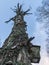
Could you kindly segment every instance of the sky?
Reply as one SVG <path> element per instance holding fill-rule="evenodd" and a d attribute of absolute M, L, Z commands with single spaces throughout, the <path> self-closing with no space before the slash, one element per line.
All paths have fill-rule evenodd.
<path fill-rule="evenodd" d="M 27 28 L 27 32 L 29 37 L 35 36 L 35 39 L 32 41 L 34 45 L 40 45 L 41 47 L 41 51 L 40 52 L 41 56 L 40 63 L 38 64 L 34 64 L 33 62 L 33 65 L 49 65 L 48 61 L 49 59 L 47 56 L 46 49 L 45 44 L 46 46 L 46 41 L 45 41 L 47 37 L 46 32 L 45 34 L 45 30 L 43 26 L 44 26 L 44 24 L 38 23 L 36 20 L 36 18 L 35 13 L 37 8 L 42 5 L 42 0 L 0 0 L 0 48 L 2 46 L 5 40 L 9 35 L 13 26 L 13 22 L 11 20 L 11 22 L 7 24 L 4 22 L 8 20 L 15 15 L 15 13 L 9 8 L 15 8 L 13 7 L 17 5 L 17 3 L 23 4 L 23 9 L 26 10 L 29 8 L 31 9 L 30 12 L 34 14 L 27 16 L 26 15 L 24 19 L 27 23 L 28 27 Z"/>

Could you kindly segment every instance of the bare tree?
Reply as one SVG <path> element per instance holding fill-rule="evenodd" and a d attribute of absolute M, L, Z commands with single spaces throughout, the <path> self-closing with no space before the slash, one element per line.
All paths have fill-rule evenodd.
<path fill-rule="evenodd" d="M 47 36 L 46 42 L 47 41 L 46 47 L 48 55 L 49 55 L 49 0 L 43 0 L 42 2 L 42 6 L 37 8 L 37 19 L 39 22 L 44 23 L 44 26 Z"/>

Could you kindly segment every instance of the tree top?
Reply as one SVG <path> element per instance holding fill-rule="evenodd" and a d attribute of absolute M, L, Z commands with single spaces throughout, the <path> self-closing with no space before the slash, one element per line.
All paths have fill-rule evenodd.
<path fill-rule="evenodd" d="M 32 13 L 28 13 L 30 10 L 30 8 L 25 11 L 23 11 L 22 7 L 23 6 L 18 3 L 16 8 L 16 6 L 15 5 L 15 9 L 10 8 L 17 14 L 15 16 L 11 18 L 7 21 L 5 22 L 7 23 L 12 20 L 17 19 L 15 18 L 19 17 L 19 14 L 23 20 L 23 18 L 24 16 L 29 14 L 33 14 Z"/>

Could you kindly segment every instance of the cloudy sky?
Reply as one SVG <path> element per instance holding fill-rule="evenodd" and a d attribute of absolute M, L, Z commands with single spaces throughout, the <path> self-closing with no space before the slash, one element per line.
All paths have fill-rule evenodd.
<path fill-rule="evenodd" d="M 45 40 L 47 36 L 45 32 L 45 30 L 43 26 L 45 24 L 38 23 L 36 20 L 36 18 L 35 13 L 38 6 L 42 5 L 41 2 L 42 4 L 42 0 L 0 0 L 0 48 L 2 46 L 4 41 L 8 36 L 10 33 L 13 26 L 13 22 L 11 22 L 7 24 L 4 22 L 6 21 L 10 18 L 14 16 L 15 14 L 10 8 L 12 7 L 13 9 L 15 5 L 16 6 L 18 2 L 21 4 L 23 4 L 23 9 L 26 10 L 29 8 L 31 8 L 31 11 L 30 12 L 34 14 L 28 16 L 24 16 L 26 17 L 24 18 L 27 23 L 28 27 L 27 29 L 29 30 L 27 30 L 29 37 L 34 36 L 35 36 L 35 38 L 32 42 L 34 43 L 32 44 L 40 45 L 41 47 L 41 54 L 40 52 L 41 56 L 41 59 L 39 64 L 32 64 L 35 65 L 49 65 L 48 61 L 49 59 L 47 56 L 46 49 L 45 44 L 46 46 L 46 41 Z"/>

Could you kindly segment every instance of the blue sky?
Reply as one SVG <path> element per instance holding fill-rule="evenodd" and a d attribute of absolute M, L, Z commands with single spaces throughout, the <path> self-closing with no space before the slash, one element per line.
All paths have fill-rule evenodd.
<path fill-rule="evenodd" d="M 18 2 L 21 4 L 23 4 L 23 9 L 26 10 L 31 7 L 31 11 L 30 12 L 34 14 L 27 16 L 25 16 L 25 21 L 27 22 L 28 28 L 27 33 L 28 31 L 29 36 L 33 36 L 33 34 L 35 31 L 36 24 L 35 20 L 35 16 L 34 13 L 36 9 L 40 4 L 41 2 L 38 0 L 32 0 L 34 1 L 30 0 L 32 1 L 25 0 L 27 1 L 21 0 L 13 0 L 15 1 L 11 0 L 3 0 L 5 1 L 1 0 L 0 1 L 0 36 L 2 43 L 6 38 L 6 36 L 7 38 L 9 34 L 10 34 L 12 26 L 13 26 L 13 22 L 11 22 L 8 24 L 5 23 L 6 20 L 8 20 L 16 14 L 10 9 L 12 7 L 13 9 L 15 5 L 16 6 Z M 37 3 L 38 3 L 38 4 L 37 5 Z"/>
<path fill-rule="evenodd" d="M 45 48 L 46 42 L 45 40 L 47 35 L 46 36 L 45 29 L 43 27 L 44 24 L 41 24 L 36 21 L 35 10 L 36 12 L 37 7 L 41 5 L 42 1 L 43 0 L 3 0 L 5 1 L 1 0 L 0 1 L 0 36 L 1 42 L 0 40 L 0 45 L 1 47 L 4 41 L 8 36 L 10 33 L 13 26 L 13 22 L 11 20 L 11 22 L 7 24 L 4 22 L 8 20 L 16 14 L 10 9 L 12 7 L 13 9 L 15 5 L 16 6 L 18 2 L 21 4 L 23 4 L 23 9 L 26 10 L 29 8 L 31 8 L 30 12 L 34 14 L 28 16 L 24 16 L 26 17 L 24 18 L 27 23 L 28 27 L 27 26 L 27 30 L 29 37 L 35 36 L 35 38 L 32 42 L 34 43 L 32 44 L 36 44 L 41 46 L 41 60 L 39 64 L 37 64 L 38 65 L 48 65 L 48 59 Z M 36 65 L 36 64 L 34 64 L 32 65 Z"/>

